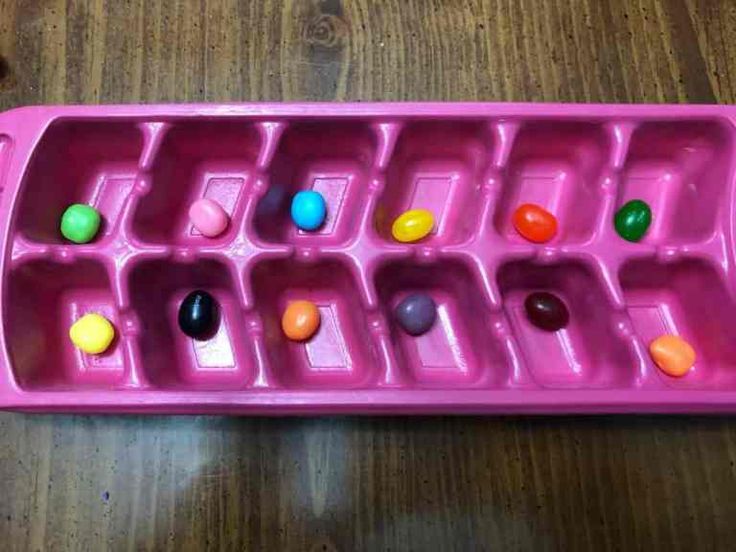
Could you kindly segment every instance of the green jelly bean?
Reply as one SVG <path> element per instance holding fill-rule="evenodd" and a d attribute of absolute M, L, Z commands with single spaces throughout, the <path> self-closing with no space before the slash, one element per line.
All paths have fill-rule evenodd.
<path fill-rule="evenodd" d="M 650 207 L 642 200 L 635 199 L 624 204 L 615 214 L 614 223 L 615 228 L 618 234 L 624 239 L 631 242 L 637 242 L 642 239 L 651 224 L 652 214 Z"/>
<path fill-rule="evenodd" d="M 101 219 L 99 212 L 92 207 L 82 204 L 73 204 L 68 207 L 62 216 L 60 228 L 63 236 L 70 241 L 80 244 L 87 243 L 93 240 L 99 230 Z"/>

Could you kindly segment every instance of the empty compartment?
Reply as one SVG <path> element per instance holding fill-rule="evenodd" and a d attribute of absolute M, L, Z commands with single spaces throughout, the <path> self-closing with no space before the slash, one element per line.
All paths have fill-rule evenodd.
<path fill-rule="evenodd" d="M 662 122 L 644 123 L 633 134 L 618 196 L 618 207 L 633 199 L 641 199 L 648 203 L 652 210 L 652 224 L 642 241 L 650 243 L 682 243 L 706 238 L 714 232 L 720 210 L 728 205 L 727 194 L 733 144 L 733 129 L 724 123 L 709 121 L 691 121 L 687 122 Z"/>
<path fill-rule="evenodd" d="M 107 351 L 100 355 L 88 355 L 76 348 L 69 339 L 69 329 L 76 320 L 88 313 L 98 313 L 109 319 L 118 331 L 118 316 L 107 272 L 101 264 L 87 260 L 64 264 L 43 260 L 36 260 L 13 268 L 8 275 L 4 318 L 8 348 L 15 376 L 20 386 L 29 389 L 69 389 L 77 387 L 111 388 L 122 381 L 126 373 L 124 355 L 117 336 Z"/>
<path fill-rule="evenodd" d="M 538 205 L 554 215 L 558 222 L 558 233 L 553 241 L 584 242 L 593 234 L 602 206 L 603 193 L 601 180 L 609 153 L 609 140 L 603 125 L 578 122 L 529 122 L 523 126 L 515 140 L 509 160 L 505 180 L 494 218 L 497 231 L 512 241 L 524 241 L 512 225 L 513 214 L 520 205 L 528 203 Z"/>
<path fill-rule="evenodd" d="M 261 239 L 267 242 L 307 243 L 314 241 L 321 243 L 342 243 L 353 235 L 369 188 L 368 175 L 375 156 L 376 140 L 373 132 L 367 123 L 348 121 L 344 122 L 314 122 L 294 123 L 286 129 L 271 165 L 269 187 L 257 206 L 255 221 L 255 229 Z M 322 194 L 328 207 L 324 224 L 315 231 L 306 232 L 299 229 L 291 222 L 290 209 L 293 194 L 303 190 L 313 190 Z"/>
<path fill-rule="evenodd" d="M 506 263 L 499 272 L 498 280 L 503 299 L 504 309 L 518 340 L 532 377 L 540 386 L 560 388 L 611 387 L 632 385 L 637 374 L 637 362 L 628 343 L 615 332 L 611 318 L 613 313 L 604 291 L 592 270 L 582 263 L 568 262 L 552 265 L 538 265 L 528 261 Z M 529 294 L 538 291 L 552 292 L 564 302 L 569 311 L 570 319 L 567 327 L 555 332 L 549 332 L 532 325 L 525 312 L 524 301 Z"/>
<path fill-rule="evenodd" d="M 376 276 L 376 284 L 384 314 L 389 323 L 391 337 L 400 367 L 416 386 L 456 388 L 467 387 L 488 387 L 502 385 L 509 381 L 511 371 L 509 362 L 500 343 L 496 339 L 490 327 L 490 314 L 481 298 L 481 292 L 466 266 L 456 262 L 434 266 L 418 265 L 407 262 L 394 262 L 381 267 Z M 431 330 L 419 336 L 408 335 L 399 325 L 394 314 L 395 306 L 412 293 L 425 293 L 433 299 L 437 308 L 437 318 Z"/>
<path fill-rule="evenodd" d="M 404 212 L 411 209 L 426 209 L 433 213 L 435 221 L 435 229 L 423 242 L 441 245 L 459 243 L 467 239 L 476 228 L 478 221 L 484 175 L 490 160 L 493 142 L 487 122 L 440 121 L 409 123 L 401 132 L 387 172 L 385 188 L 379 200 L 375 216 L 376 229 L 385 239 L 393 241 L 391 227 L 395 219 Z"/>
<path fill-rule="evenodd" d="M 340 263 L 329 261 L 312 264 L 300 264 L 289 260 L 263 261 L 255 267 L 251 277 L 256 309 L 262 321 L 268 360 L 274 374 L 281 384 L 287 387 L 349 388 L 371 386 L 376 380 L 380 369 L 377 351 L 371 339 L 359 292 L 349 271 Z M 304 343 L 288 340 L 281 328 L 281 318 L 288 304 L 296 300 L 307 300 L 316 304 L 321 316 L 321 323 L 316 334 Z"/>
<path fill-rule="evenodd" d="M 109 234 L 119 219 L 122 209 L 134 186 L 138 163 L 143 145 L 143 136 L 134 123 L 121 122 L 58 121 L 52 124 L 42 137 L 33 155 L 22 186 L 17 219 L 17 229 L 30 240 L 46 243 L 62 243 L 64 240 L 60 232 L 60 222 L 63 213 L 70 204 L 81 203 L 93 206 L 101 212 L 102 224 L 97 240 Z"/>
<path fill-rule="evenodd" d="M 679 335 L 693 346 L 697 356 L 694 368 L 681 378 L 672 378 L 657 370 L 669 385 L 683 387 L 733 388 L 736 384 L 736 329 L 730 317 L 736 310 L 736 306 L 714 268 L 705 262 L 698 260 L 687 260 L 672 264 L 663 265 L 651 260 L 641 260 L 628 262 L 621 270 L 620 279 L 631 320 L 645 347 L 662 334 Z"/>
<path fill-rule="evenodd" d="M 141 201 L 134 218 L 134 229 L 139 238 L 149 242 L 181 245 L 230 241 L 237 230 L 236 218 L 254 173 L 261 142 L 260 136 L 254 124 L 240 120 L 222 120 L 218 121 L 188 121 L 179 123 L 167 132 L 153 166 L 151 190 Z M 192 202 L 202 198 L 212 199 L 221 205 L 231 218 L 231 223 L 224 233 L 216 238 L 206 238 L 193 227 L 189 219 L 188 212 Z"/>
<path fill-rule="evenodd" d="M 132 306 L 140 319 L 138 339 L 142 361 L 148 380 L 159 387 L 205 389 L 239 389 L 249 384 L 254 374 L 253 354 L 244 329 L 244 322 L 230 270 L 219 261 L 205 260 L 183 264 L 160 260 L 149 260 L 137 265 L 131 272 L 129 281 Z M 195 340 L 183 333 L 178 326 L 178 312 L 183 299 L 191 292 L 199 289 L 209 292 L 219 305 L 219 322 L 215 335 L 205 340 Z"/>

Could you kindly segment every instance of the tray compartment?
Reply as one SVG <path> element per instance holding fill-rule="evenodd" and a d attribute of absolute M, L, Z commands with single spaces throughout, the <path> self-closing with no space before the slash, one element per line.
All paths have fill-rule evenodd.
<path fill-rule="evenodd" d="M 134 187 L 138 162 L 143 146 L 143 135 L 134 123 L 125 122 L 61 120 L 53 123 L 42 137 L 32 157 L 19 197 L 17 230 L 28 239 L 35 242 L 56 244 L 64 242 L 59 229 L 60 219 L 65 209 L 72 203 L 83 203 L 96 207 L 102 215 L 102 226 L 96 242 L 109 235 L 118 222 L 125 203 Z"/>
<path fill-rule="evenodd" d="M 141 200 L 134 217 L 133 226 L 135 234 L 145 242 L 181 245 L 203 245 L 220 244 L 231 240 L 238 228 L 238 221 L 247 191 L 254 178 L 255 166 L 261 144 L 260 134 L 254 123 L 238 120 L 190 121 L 176 124 L 165 133 L 160 149 L 153 163 L 151 189 Z M 217 201 L 231 217 L 231 224 L 224 234 L 213 239 L 203 237 L 190 223 L 188 213 L 191 202 L 204 197 Z"/>
<path fill-rule="evenodd" d="M 399 365 L 414 386 L 458 388 L 502 386 L 509 381 L 511 371 L 502 346 L 491 331 L 491 314 L 481 299 L 481 292 L 466 266 L 454 260 L 430 265 L 416 264 L 410 261 L 395 261 L 382 266 L 377 272 L 376 283 L 383 314 L 388 322 L 390 335 Z M 400 328 L 393 315 L 394 307 L 408 295 L 417 292 L 427 293 L 437 304 L 437 320 L 430 331 L 420 336 L 410 336 Z"/>
<path fill-rule="evenodd" d="M 723 205 L 727 204 L 726 192 L 733 151 L 733 128 L 719 121 L 646 122 L 633 132 L 618 198 L 617 207 L 632 199 L 641 199 L 647 202 L 653 210 L 652 225 L 642 241 L 646 243 L 679 244 L 707 239 L 714 231 Z"/>
<path fill-rule="evenodd" d="M 269 170 L 269 186 L 256 208 L 255 229 L 259 238 L 266 242 L 306 245 L 315 244 L 335 244 L 344 242 L 354 235 L 360 212 L 369 189 L 369 175 L 376 153 L 376 136 L 368 124 L 358 121 L 295 123 L 286 128 Z M 327 204 L 327 217 L 322 227 L 312 232 L 305 232 L 295 227 L 290 217 L 290 205 L 294 194 L 302 190 L 313 190 L 322 194 Z"/>
<path fill-rule="evenodd" d="M 577 261 L 565 261 L 548 265 L 537 264 L 531 261 L 519 261 L 505 264 L 499 269 L 498 280 L 505 311 L 522 350 L 530 372 L 537 383 L 545 387 L 568 388 L 609 387 L 632 386 L 637 375 L 637 361 L 626 341 L 613 330 L 613 311 L 600 282 L 588 265 Z M 523 305 L 528 293 L 546 291 L 555 294 L 568 306 L 570 321 L 567 327 L 557 332 L 548 332 L 537 328 L 528 321 Z"/>
<path fill-rule="evenodd" d="M 138 345 L 147 380 L 157 387 L 189 389 L 236 389 L 245 387 L 253 377 L 253 353 L 245 334 L 245 325 L 232 272 L 228 266 L 218 260 L 198 259 L 188 264 L 162 259 L 141 260 L 131 271 L 129 278 L 130 303 L 139 318 Z M 220 306 L 220 321 L 217 333 L 207 340 L 193 340 L 180 331 L 177 320 L 179 306 L 186 295 L 197 289 L 202 289 L 212 294 Z"/>
<path fill-rule="evenodd" d="M 636 331 L 646 349 L 654 338 L 665 333 L 679 335 L 689 342 L 697 352 L 696 364 L 690 372 L 681 378 L 672 378 L 659 371 L 649 359 L 650 370 L 655 371 L 667 385 L 682 388 L 707 387 L 721 389 L 733 389 L 736 385 L 736 329 L 732 322 L 732 316 L 736 309 L 736 305 L 715 268 L 704 260 L 687 259 L 671 264 L 662 264 L 653 260 L 641 260 L 631 261 L 623 266 L 620 275 L 621 285 L 624 291 L 628 312 Z"/>
<path fill-rule="evenodd" d="M 256 265 L 252 273 L 252 287 L 255 299 L 255 308 L 261 320 L 264 340 L 271 371 L 282 386 L 300 388 L 343 388 L 373 386 L 380 372 L 379 359 L 376 348 L 369 335 L 366 313 L 362 308 L 359 290 L 349 270 L 342 263 L 330 260 L 306 264 L 289 259 L 263 261 Z M 289 301 L 302 299 L 314 302 L 321 313 L 321 324 L 317 333 L 308 342 L 294 342 L 287 339 L 281 330 L 281 317 Z"/>
<path fill-rule="evenodd" d="M 107 271 L 103 265 L 91 260 L 79 260 L 67 263 L 38 259 L 14 267 L 9 274 L 6 301 L 5 323 L 9 351 L 16 379 L 21 387 L 28 389 L 99 388 L 112 388 L 122 381 L 126 372 L 124 356 L 120 343 L 119 318 Z M 101 355 L 87 355 L 74 347 L 68 335 L 69 328 L 78 318 L 90 312 L 96 312 L 108 318 L 116 328 L 116 338 L 108 351 Z"/>
<path fill-rule="evenodd" d="M 498 232 L 512 242 L 524 243 L 524 239 L 517 233 L 512 224 L 513 213 L 520 204 L 530 203 L 539 205 L 554 215 L 558 221 L 558 234 L 551 242 L 581 243 L 586 241 L 592 236 L 603 205 L 603 189 L 601 185 L 606 169 L 611 147 L 609 136 L 603 124 L 568 121 L 531 121 L 524 124 L 518 134 L 512 147 L 494 219 L 494 224 Z"/>
<path fill-rule="evenodd" d="M 435 218 L 435 229 L 422 243 L 432 245 L 457 244 L 469 238 L 478 223 L 483 181 L 493 147 L 493 140 L 489 125 L 482 121 L 418 121 L 408 123 L 400 134 L 386 174 L 385 188 L 379 199 L 375 214 L 375 223 L 378 233 L 385 239 L 392 242 L 391 227 L 395 219 L 406 210 L 423 208 L 431 211 Z"/>

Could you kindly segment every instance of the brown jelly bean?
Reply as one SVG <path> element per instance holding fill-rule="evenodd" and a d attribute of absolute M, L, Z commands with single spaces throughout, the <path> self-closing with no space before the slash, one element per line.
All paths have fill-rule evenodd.
<path fill-rule="evenodd" d="M 561 299 L 552 293 L 546 292 L 535 292 L 528 295 L 524 303 L 526 314 L 531 323 L 535 326 L 546 331 L 554 332 L 564 328 L 569 323 L 569 311 Z"/>

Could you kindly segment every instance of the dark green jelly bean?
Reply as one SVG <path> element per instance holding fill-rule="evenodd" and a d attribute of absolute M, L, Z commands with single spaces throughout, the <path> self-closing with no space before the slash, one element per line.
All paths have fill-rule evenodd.
<path fill-rule="evenodd" d="M 187 295 L 181 304 L 178 315 L 178 323 L 181 330 L 190 337 L 200 340 L 205 340 L 211 337 L 216 333 L 218 322 L 218 307 L 215 299 L 207 292 L 200 290 L 196 290 Z"/>
<path fill-rule="evenodd" d="M 642 200 L 635 199 L 626 203 L 617 211 L 614 221 L 615 228 L 618 234 L 624 239 L 631 242 L 637 242 L 642 239 L 651 224 L 652 214 L 650 207 Z"/>

